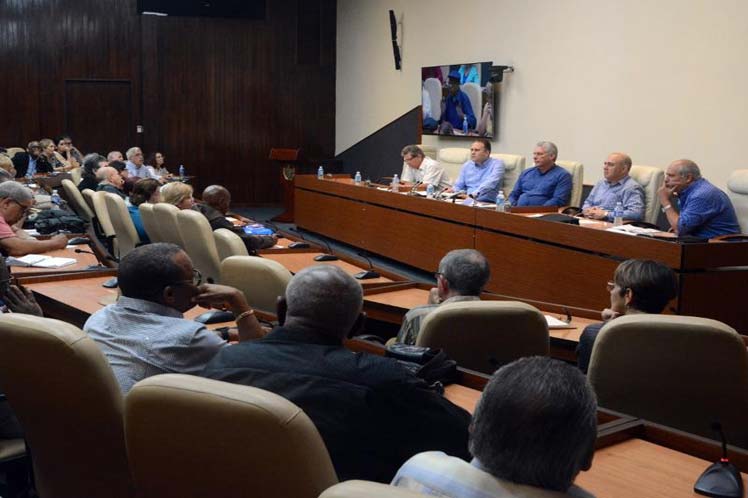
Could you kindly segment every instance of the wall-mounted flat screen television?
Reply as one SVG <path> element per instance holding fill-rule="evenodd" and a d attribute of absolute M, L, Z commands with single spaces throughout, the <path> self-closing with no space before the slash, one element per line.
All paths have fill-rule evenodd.
<path fill-rule="evenodd" d="M 422 68 L 421 84 L 422 88 L 422 112 L 423 134 L 429 135 L 494 137 L 496 123 L 494 118 L 495 102 L 495 90 L 491 75 L 492 62 L 471 63 L 426 67 Z"/>

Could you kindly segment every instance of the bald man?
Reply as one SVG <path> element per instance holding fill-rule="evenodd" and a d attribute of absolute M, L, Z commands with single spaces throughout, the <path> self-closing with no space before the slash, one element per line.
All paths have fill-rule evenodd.
<path fill-rule="evenodd" d="M 469 415 L 434 391 L 423 381 L 408 371 L 395 360 L 365 353 L 354 353 L 343 346 L 343 339 L 362 322 L 362 287 L 356 280 L 339 268 L 331 265 L 317 265 L 301 270 L 292 278 L 278 307 L 279 326 L 262 339 L 224 349 L 208 364 L 202 375 L 210 378 L 252 386 L 275 392 L 301 407 L 316 426 L 326 445 L 340 480 L 359 479 L 390 482 L 400 464 L 422 450 L 457 451 L 456 457 L 468 458 L 467 444 Z"/>
<path fill-rule="evenodd" d="M 603 173 L 604 178 L 597 182 L 582 206 L 584 216 L 593 219 L 609 221 L 614 221 L 614 210 L 618 202 L 622 203 L 624 219 L 637 221 L 643 218 L 645 211 L 645 197 L 643 189 L 629 174 L 632 164 L 631 158 L 626 154 L 615 152 L 609 155 L 604 163 Z"/>
<path fill-rule="evenodd" d="M 277 243 L 277 236 L 257 235 L 246 234 L 241 227 L 234 226 L 227 218 L 231 200 L 231 194 L 225 187 L 218 185 L 210 185 L 202 192 L 202 204 L 195 205 L 193 209 L 199 211 L 207 218 L 210 223 L 212 230 L 223 228 L 230 230 L 240 236 L 250 254 L 256 254 L 256 250 L 272 247 Z M 250 222 L 252 221 L 235 215 L 231 216 Z"/>

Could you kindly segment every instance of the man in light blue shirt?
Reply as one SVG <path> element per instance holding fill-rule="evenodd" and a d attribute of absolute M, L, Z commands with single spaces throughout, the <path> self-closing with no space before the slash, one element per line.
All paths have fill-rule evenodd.
<path fill-rule="evenodd" d="M 528 168 L 521 173 L 509 197 L 509 201 L 512 206 L 563 206 L 568 205 L 571 196 L 572 184 L 572 177 L 565 169 L 555 164 L 558 153 L 557 145 L 547 141 L 542 141 L 537 144 L 533 152 L 534 168 Z"/>
<path fill-rule="evenodd" d="M 604 179 L 597 182 L 582 206 L 584 216 L 592 219 L 614 221 L 614 210 L 618 202 L 622 202 L 623 212 L 623 218 L 629 220 L 641 220 L 645 212 L 645 198 L 643 188 L 633 179 L 628 175 L 632 164 L 631 158 L 625 154 L 616 152 L 610 154 L 604 164 Z"/>
<path fill-rule="evenodd" d="M 144 178 L 152 178 L 161 181 L 161 177 L 154 172 L 152 168 L 144 164 L 144 158 L 142 150 L 137 147 L 129 148 L 126 153 L 127 160 L 126 165 L 126 169 L 131 177 Z"/>
<path fill-rule="evenodd" d="M 465 191 L 470 197 L 483 202 L 495 202 L 503 177 L 505 166 L 502 160 L 490 157 L 491 149 L 491 142 L 486 139 L 479 139 L 472 143 L 470 150 L 471 160 L 466 162 L 462 167 L 458 178 L 451 190 L 458 192 Z"/>

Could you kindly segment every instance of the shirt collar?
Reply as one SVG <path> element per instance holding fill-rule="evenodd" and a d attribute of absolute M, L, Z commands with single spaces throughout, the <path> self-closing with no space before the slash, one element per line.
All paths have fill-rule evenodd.
<path fill-rule="evenodd" d="M 612 183 L 606 180 L 607 185 L 611 187 L 613 186 L 626 184 L 625 183 L 629 180 L 629 175 L 625 175 L 624 177 L 617 181 Z"/>
<path fill-rule="evenodd" d="M 116 304 L 116 306 L 131 310 L 150 313 L 177 318 L 183 318 L 183 314 L 175 309 L 155 302 L 124 296 L 120 296 Z"/>
<path fill-rule="evenodd" d="M 693 182 L 684 189 L 677 195 L 681 199 L 685 199 L 691 191 L 693 191 L 696 187 L 698 185 L 702 182 L 703 178 L 699 178 L 699 179 Z"/>

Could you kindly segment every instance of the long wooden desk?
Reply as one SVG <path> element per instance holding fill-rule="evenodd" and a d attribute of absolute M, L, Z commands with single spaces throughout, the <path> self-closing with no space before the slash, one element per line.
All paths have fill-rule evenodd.
<path fill-rule="evenodd" d="M 679 276 L 678 296 L 673 305 L 677 313 L 714 318 L 729 324 L 742 333 L 748 332 L 748 314 L 742 310 L 742 290 L 748 286 L 748 242 L 720 242 L 685 244 L 673 241 L 618 234 L 583 225 L 577 226 L 546 221 L 526 216 L 464 206 L 358 186 L 346 179 L 317 179 L 313 176 L 301 175 L 296 177 L 296 222 L 298 226 L 425 270 L 434 271 L 445 253 L 455 248 L 477 248 L 490 260 L 492 276 L 486 289 L 492 292 L 548 302 L 563 303 L 586 309 L 601 309 L 610 304 L 605 287 L 619 262 L 631 258 L 655 259 L 671 267 Z"/>
<path fill-rule="evenodd" d="M 77 260 L 75 264 L 59 268 L 22 267 L 12 266 L 11 271 L 12 275 L 16 277 L 22 277 L 32 275 L 42 275 L 65 274 L 86 271 L 91 267 L 95 267 L 99 265 L 99 261 L 95 255 L 86 253 L 75 253 L 75 248 L 78 247 L 83 250 L 90 250 L 86 244 L 81 246 L 75 246 L 68 248 L 51 251 L 42 254 L 45 256 L 54 257 L 73 258 Z"/>

